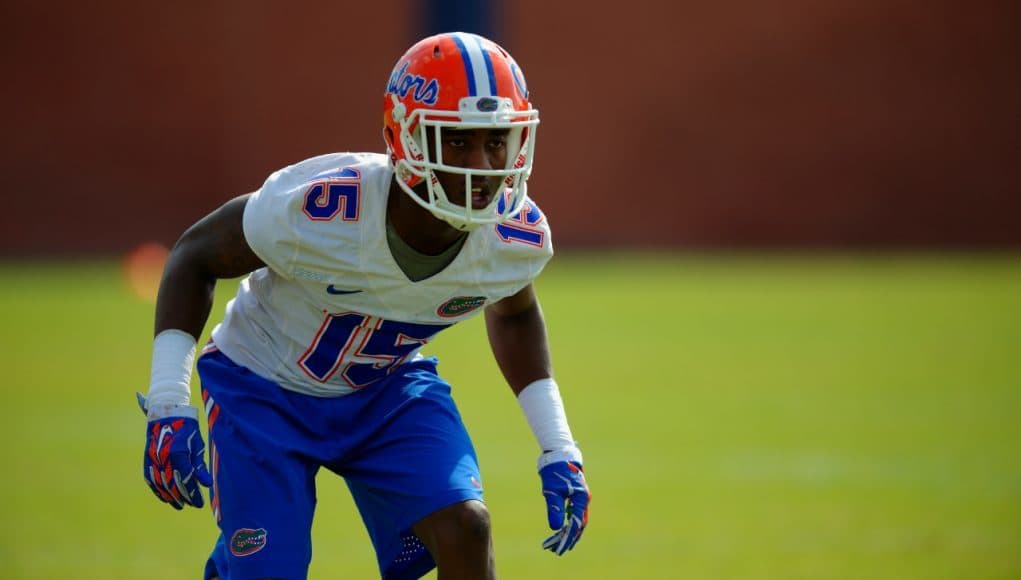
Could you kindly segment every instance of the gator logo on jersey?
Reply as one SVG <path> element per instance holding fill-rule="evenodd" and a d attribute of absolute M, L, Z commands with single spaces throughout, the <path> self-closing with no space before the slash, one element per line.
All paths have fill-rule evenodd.
<path fill-rule="evenodd" d="M 241 528 L 236 531 L 232 536 L 230 542 L 230 550 L 233 555 L 238 557 L 247 556 L 255 553 L 262 549 L 266 544 L 268 535 L 266 530 L 262 528 L 257 529 Z"/>
<path fill-rule="evenodd" d="M 463 315 L 473 311 L 483 306 L 486 302 L 486 296 L 460 296 L 449 299 L 437 308 L 437 314 L 442 317 L 449 318 Z"/>

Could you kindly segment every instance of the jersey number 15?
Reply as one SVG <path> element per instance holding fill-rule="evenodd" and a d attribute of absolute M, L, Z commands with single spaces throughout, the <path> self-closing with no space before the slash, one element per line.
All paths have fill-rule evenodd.
<path fill-rule="evenodd" d="M 345 382 L 353 388 L 363 388 L 383 378 L 420 346 L 424 345 L 437 333 L 451 325 L 402 323 L 352 312 L 328 314 L 309 348 L 297 362 L 305 373 L 319 382 L 326 382 L 338 372 Z"/>

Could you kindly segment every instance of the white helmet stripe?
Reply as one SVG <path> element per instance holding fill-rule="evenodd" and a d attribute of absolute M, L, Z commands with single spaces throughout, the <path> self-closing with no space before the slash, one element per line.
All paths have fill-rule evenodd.
<path fill-rule="evenodd" d="M 492 62 L 487 51 L 483 50 L 482 39 L 475 35 L 463 33 L 455 33 L 451 35 L 460 52 L 465 65 L 469 89 L 469 96 L 496 96 L 496 85 Z"/>

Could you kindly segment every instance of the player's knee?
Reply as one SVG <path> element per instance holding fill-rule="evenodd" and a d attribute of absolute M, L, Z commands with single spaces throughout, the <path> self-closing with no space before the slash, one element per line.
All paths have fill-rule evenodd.
<path fill-rule="evenodd" d="M 490 519 L 488 509 L 481 501 L 471 500 L 448 506 L 426 517 L 413 528 L 416 534 L 434 556 L 438 563 L 452 558 L 461 560 L 468 554 L 484 555 L 490 553 L 491 537 Z"/>
<path fill-rule="evenodd" d="M 455 514 L 456 527 L 459 531 L 460 541 L 465 542 L 488 544 L 491 532 L 490 515 L 484 503 L 477 501 L 468 501 L 458 505 Z"/>

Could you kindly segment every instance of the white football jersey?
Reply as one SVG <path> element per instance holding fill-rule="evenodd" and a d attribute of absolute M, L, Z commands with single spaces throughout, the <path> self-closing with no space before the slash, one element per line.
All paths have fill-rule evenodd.
<path fill-rule="evenodd" d="M 539 208 L 529 201 L 518 215 L 499 225 L 484 225 L 471 232 L 456 258 L 439 273 L 418 282 L 410 281 L 391 256 L 386 236 L 387 195 L 393 174 L 383 154 L 336 153 L 312 158 L 275 172 L 248 201 L 243 218 L 244 233 L 250 247 L 269 267 L 258 269 L 241 282 L 237 295 L 227 305 L 225 318 L 212 332 L 213 341 L 231 360 L 291 390 L 318 396 L 339 396 L 371 384 L 388 375 L 403 362 L 419 357 L 421 348 L 440 330 L 480 313 L 484 306 L 520 291 L 538 275 L 553 253 L 549 227 Z"/>

